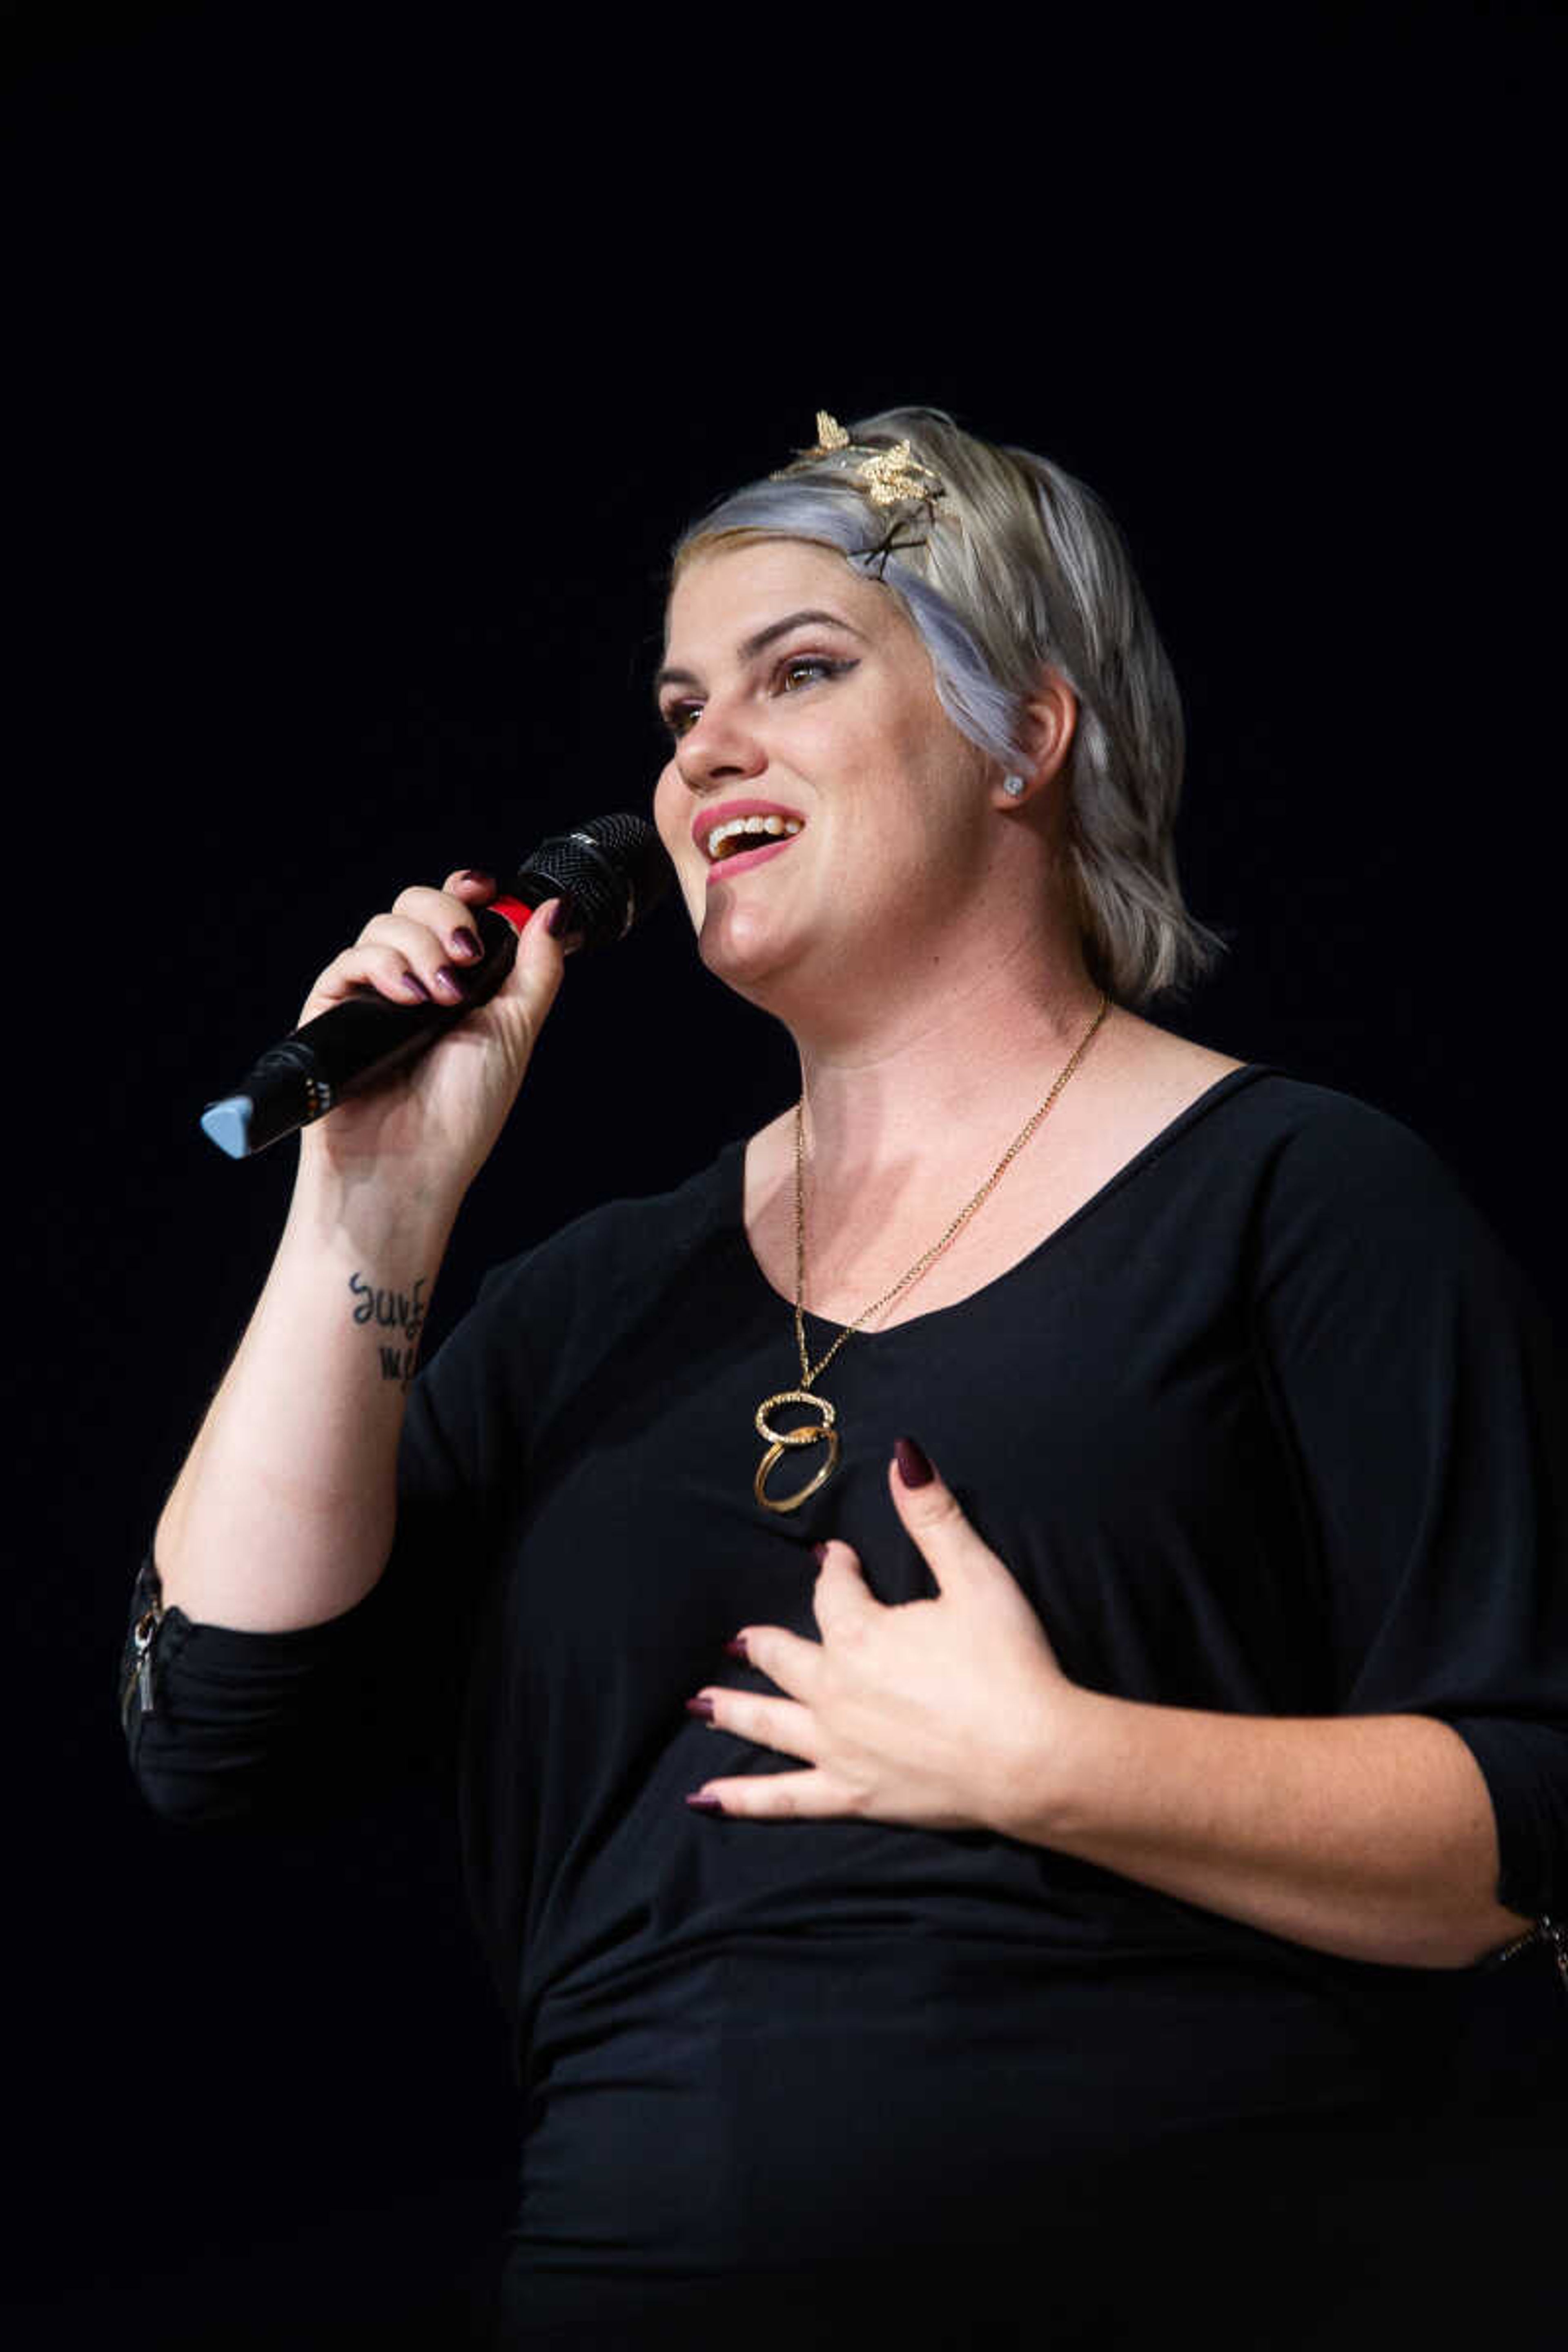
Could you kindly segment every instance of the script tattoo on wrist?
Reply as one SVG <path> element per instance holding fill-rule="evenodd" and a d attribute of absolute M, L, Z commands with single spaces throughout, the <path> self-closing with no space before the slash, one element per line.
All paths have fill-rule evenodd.
<path fill-rule="evenodd" d="M 426 1316 L 429 1276 L 416 1276 L 408 1290 L 376 1286 L 363 1271 L 350 1276 L 348 1286 L 354 1301 L 351 1315 L 354 1324 L 398 1335 L 395 1340 L 377 1339 L 382 1380 L 396 1383 L 405 1391 L 413 1378 L 418 1352 L 418 1341 Z"/>

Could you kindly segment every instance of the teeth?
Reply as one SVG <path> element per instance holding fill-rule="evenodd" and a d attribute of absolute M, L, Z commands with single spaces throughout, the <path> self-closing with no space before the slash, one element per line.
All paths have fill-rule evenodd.
<path fill-rule="evenodd" d="M 770 835 L 775 837 L 788 837 L 798 834 L 802 828 L 801 821 L 770 814 L 741 817 L 714 828 L 706 837 L 705 847 L 710 860 L 717 860 L 724 852 L 724 845 L 743 835 Z"/>

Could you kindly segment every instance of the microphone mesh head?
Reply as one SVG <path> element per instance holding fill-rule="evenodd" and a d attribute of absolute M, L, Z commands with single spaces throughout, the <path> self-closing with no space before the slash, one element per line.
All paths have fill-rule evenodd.
<path fill-rule="evenodd" d="M 518 884 L 543 885 L 540 897 L 568 895 L 584 948 L 601 946 L 617 940 L 664 896 L 673 877 L 673 868 L 653 825 L 638 815 L 619 812 L 587 821 L 568 833 L 548 838 L 526 859 Z"/>

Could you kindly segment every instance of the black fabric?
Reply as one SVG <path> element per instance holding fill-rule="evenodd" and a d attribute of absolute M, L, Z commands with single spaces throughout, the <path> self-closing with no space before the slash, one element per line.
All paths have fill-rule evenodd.
<path fill-rule="evenodd" d="M 852 2261 L 866 2248 L 941 2244 L 1002 2263 L 1042 2209 L 1071 2193 L 1103 2213 L 1118 2168 L 1225 2135 L 1328 2125 L 1409 2100 L 1450 2024 L 1449 1977 L 1331 1960 L 1051 1853 L 994 1838 L 843 1822 L 763 1825 L 694 1816 L 681 1800 L 706 1777 L 782 1766 L 682 1713 L 702 1682 L 749 1678 L 721 1650 L 737 1626 L 772 1621 L 811 1634 L 812 1543 L 843 1537 L 886 1601 L 932 1589 L 884 1487 L 894 1436 L 916 1434 L 1038 1609 L 1069 1676 L 1131 1697 L 1261 1715 L 1417 1710 L 1450 1721 L 1479 1760 L 1499 1817 L 1504 1902 L 1531 1916 L 1568 1904 L 1568 1620 L 1560 1381 L 1542 1323 L 1509 1264 L 1426 1147 L 1365 1106 L 1254 1066 L 1226 1076 L 1020 1265 L 965 1302 L 849 1341 L 821 1384 L 839 1408 L 841 1467 L 810 1506 L 780 1520 L 754 1504 L 757 1402 L 795 1378 L 791 1316 L 756 1268 L 741 1223 L 742 1146 L 670 1196 L 601 1209 L 500 1273 L 417 1384 L 404 1451 L 398 1548 L 377 1592 L 331 1627 L 259 1637 L 164 1620 L 155 1666 L 156 1711 L 131 1727 L 142 1787 L 173 1817 L 195 1820 L 371 1743 L 363 1711 L 381 1689 L 378 1738 L 394 1745 L 414 1686 L 426 1731 L 449 1688 L 474 1912 L 516 2030 L 531 2116 L 513 2280 L 648 2277 Z"/>

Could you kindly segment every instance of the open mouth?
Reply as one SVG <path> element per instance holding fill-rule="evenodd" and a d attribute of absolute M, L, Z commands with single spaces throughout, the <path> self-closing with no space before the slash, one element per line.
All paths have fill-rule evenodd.
<path fill-rule="evenodd" d="M 795 835 L 802 830 L 802 820 L 770 814 L 739 816 L 710 829 L 702 845 L 710 863 L 714 866 Z"/>

